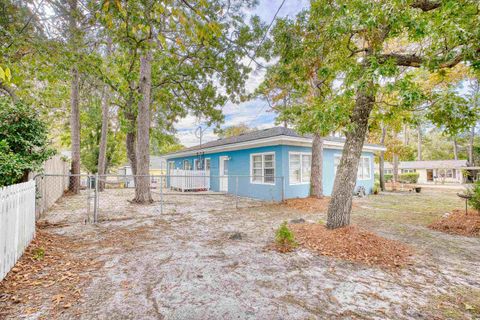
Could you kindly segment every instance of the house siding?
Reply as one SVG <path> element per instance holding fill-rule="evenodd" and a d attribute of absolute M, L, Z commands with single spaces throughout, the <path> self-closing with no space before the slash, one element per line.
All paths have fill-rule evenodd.
<path fill-rule="evenodd" d="M 311 153 L 311 147 L 304 147 L 281 145 L 255 148 L 208 154 L 201 156 L 204 158 L 210 158 L 210 174 L 211 178 L 210 185 L 212 191 L 219 191 L 219 160 L 221 156 L 228 156 L 230 159 L 228 165 L 228 193 L 233 194 L 237 193 L 240 196 L 254 198 L 271 201 L 280 201 L 283 199 L 305 197 L 309 195 L 310 183 L 296 184 L 290 184 L 289 177 L 289 152 L 300 152 Z M 251 155 L 257 153 L 268 153 L 271 152 L 275 154 L 275 176 L 277 177 L 274 184 L 260 184 L 251 182 L 250 163 Z M 334 157 L 336 154 L 341 155 L 342 150 L 324 148 L 323 175 L 323 187 L 325 196 L 331 195 L 334 181 Z M 371 179 L 357 181 L 357 186 L 364 186 L 367 192 L 371 193 L 374 181 L 373 153 L 364 151 L 361 155 L 370 157 L 371 175 Z M 187 157 L 167 158 L 167 163 L 174 161 L 174 167 L 178 169 L 183 168 L 183 161 L 188 159 L 193 169 L 193 162 L 199 156 L 191 156 Z"/>

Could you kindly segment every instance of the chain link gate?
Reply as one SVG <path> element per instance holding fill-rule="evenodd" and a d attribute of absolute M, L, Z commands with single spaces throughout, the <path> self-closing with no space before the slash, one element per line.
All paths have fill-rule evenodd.
<path fill-rule="evenodd" d="M 285 177 L 269 177 L 272 183 L 264 184 L 255 184 L 254 179 L 264 178 L 257 176 L 249 176 L 231 175 L 227 177 L 193 172 L 187 174 L 175 175 L 120 175 L 116 174 L 94 175 L 83 174 L 77 175 L 42 174 L 35 177 L 37 188 L 37 218 L 44 216 L 46 212 L 54 206 L 61 211 L 66 221 L 72 222 L 95 223 L 112 220 L 126 218 L 128 209 L 135 197 L 135 179 L 147 177 L 150 181 L 150 192 L 154 203 L 139 210 L 147 216 L 176 212 L 194 212 L 195 202 L 204 203 L 210 201 L 208 210 L 236 210 L 247 207 L 259 206 L 269 202 L 282 202 L 285 198 Z M 80 179 L 81 189 L 78 194 L 71 194 L 68 187 L 73 176 Z M 221 200 L 217 196 L 228 197 Z"/>

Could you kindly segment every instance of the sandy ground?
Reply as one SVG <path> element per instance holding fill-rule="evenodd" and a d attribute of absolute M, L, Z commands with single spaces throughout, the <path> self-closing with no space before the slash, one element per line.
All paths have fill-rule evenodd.
<path fill-rule="evenodd" d="M 313 222 L 325 219 L 324 213 L 315 214 L 302 212 L 276 204 L 271 204 L 245 199 L 239 199 L 239 209 L 235 209 L 235 198 L 223 195 L 196 194 L 192 195 L 166 194 L 162 215 L 159 202 L 146 206 L 133 205 L 126 201 L 134 196 L 131 190 L 108 190 L 101 195 L 100 224 L 84 224 L 86 212 L 84 195 L 63 198 L 42 220 L 55 224 L 46 230 L 86 243 L 75 255 L 97 261 L 102 267 L 90 274 L 90 280 L 84 283 L 83 298 L 71 307 L 58 314 L 59 319 L 338 319 L 430 319 L 434 316 L 443 317 L 435 304 L 439 297 L 447 296 L 456 290 L 480 288 L 480 239 L 449 235 L 433 231 L 425 227 L 428 219 L 414 220 L 419 214 L 436 218 L 452 207 L 461 206 L 462 202 L 454 196 L 434 193 L 408 194 L 386 194 L 358 200 L 353 218 L 354 222 L 385 237 L 403 241 L 416 248 L 415 264 L 398 271 L 388 271 L 320 256 L 303 249 L 286 254 L 278 253 L 265 248 L 273 239 L 275 230 L 282 221 L 300 218 Z M 45 308 L 27 318 L 39 318 L 48 314 Z M 463 318 L 473 318 L 470 313 L 455 309 Z M 415 204 L 431 204 L 417 213 Z M 229 239 L 236 232 L 241 232 L 241 239 Z"/>

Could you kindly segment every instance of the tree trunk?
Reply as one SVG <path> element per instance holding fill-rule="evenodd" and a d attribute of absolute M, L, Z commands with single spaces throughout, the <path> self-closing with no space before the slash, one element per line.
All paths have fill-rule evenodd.
<path fill-rule="evenodd" d="M 458 160 L 458 145 L 457 140 L 455 137 L 453 140 L 453 148 L 454 156 L 454 160 Z"/>
<path fill-rule="evenodd" d="M 150 49 L 140 57 L 140 84 L 141 99 L 138 104 L 137 125 L 137 139 L 136 143 L 137 159 L 137 180 L 135 186 L 135 191 L 136 195 L 134 201 L 138 203 L 149 203 L 153 202 L 150 191 L 150 184 L 149 169 L 150 159 L 149 155 L 150 151 L 149 137 L 150 123 L 150 105 L 151 83 L 151 67 L 152 53 Z"/>
<path fill-rule="evenodd" d="M 136 185 L 137 164 L 136 149 L 136 119 L 132 104 L 133 104 L 133 97 L 131 97 L 127 102 L 126 106 L 125 117 L 128 123 L 128 128 L 126 136 L 126 150 L 133 177 L 134 184 Z"/>
<path fill-rule="evenodd" d="M 385 152 L 383 151 L 380 152 L 379 161 L 379 171 L 380 187 L 381 191 L 385 191 L 385 185 L 384 168 L 384 164 Z M 382 133 L 380 143 L 383 145 L 385 142 L 386 133 L 386 129 L 384 125 L 382 123 Z"/>
<path fill-rule="evenodd" d="M 417 160 L 420 161 L 422 160 L 422 131 L 421 124 L 418 124 L 417 129 Z"/>
<path fill-rule="evenodd" d="M 355 106 L 350 117 L 350 121 L 354 127 L 346 133 L 346 141 L 344 146 L 340 163 L 337 169 L 331 200 L 328 208 L 327 219 L 327 227 L 332 229 L 348 225 L 350 222 L 350 216 L 354 191 L 357 177 L 357 172 L 360 158 L 368 126 L 369 115 L 374 105 L 374 95 L 371 88 L 372 84 L 367 88 L 363 88 L 357 92 Z"/>
<path fill-rule="evenodd" d="M 99 186 L 99 190 L 103 191 L 105 187 L 105 181 L 106 177 L 101 176 L 106 174 L 106 165 L 107 143 L 108 133 L 109 111 L 109 88 L 104 84 L 102 95 L 101 107 L 102 109 L 102 116 L 101 133 L 98 158 L 97 169 L 98 174 L 100 177 Z M 111 51 L 111 46 L 112 44 L 110 38 L 107 41 L 107 49 L 106 56 L 108 57 Z"/>
<path fill-rule="evenodd" d="M 98 161 L 97 170 L 100 177 L 99 186 L 99 190 L 103 191 L 105 187 L 105 177 L 101 177 L 106 174 L 106 165 L 107 143 L 108 132 L 109 112 L 109 94 L 107 86 L 104 86 L 102 95 L 102 99 L 101 103 L 102 107 L 102 118 L 101 133 L 99 149 Z"/>
<path fill-rule="evenodd" d="M 396 190 L 396 184 L 398 181 L 399 160 L 399 157 L 397 153 L 393 153 L 393 190 Z"/>
<path fill-rule="evenodd" d="M 474 144 L 475 134 L 475 130 L 476 122 L 472 127 L 470 133 L 468 149 L 468 165 L 470 166 L 474 166 L 475 161 L 474 156 Z"/>
<path fill-rule="evenodd" d="M 313 197 L 319 198 L 323 197 L 323 184 L 322 186 L 323 180 L 323 139 L 319 133 L 315 133 L 313 137 L 312 147 L 311 168 L 311 176 L 310 178 L 311 182 L 310 195 Z"/>
<path fill-rule="evenodd" d="M 80 121 L 79 98 L 79 72 L 75 61 L 71 70 L 71 88 L 70 97 L 71 115 L 70 119 L 71 135 L 71 175 L 80 175 Z M 76 50 L 78 44 L 76 40 L 78 36 L 77 24 L 76 20 L 77 2 L 76 0 L 70 0 L 69 3 L 70 8 L 69 17 L 70 44 L 73 50 Z M 80 176 L 71 176 L 70 181 L 69 190 L 76 195 L 80 190 Z"/>

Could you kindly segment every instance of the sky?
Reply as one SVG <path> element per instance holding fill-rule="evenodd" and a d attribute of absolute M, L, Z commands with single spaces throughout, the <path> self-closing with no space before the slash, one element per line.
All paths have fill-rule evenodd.
<path fill-rule="evenodd" d="M 224 127 L 244 123 L 251 127 L 255 127 L 259 129 L 268 128 L 274 126 L 275 115 L 270 112 L 266 101 L 260 99 L 256 99 L 238 104 L 234 104 L 229 101 L 223 108 L 223 112 L 225 116 L 225 122 L 221 125 Z M 177 131 L 176 135 L 184 146 L 191 146 L 199 144 L 199 139 L 195 136 L 195 131 L 198 126 L 202 124 L 193 116 L 189 116 L 180 120 L 175 126 Z M 281 5 L 282 0 L 259 0 L 259 5 L 253 10 L 252 14 L 257 15 L 268 24 L 272 21 L 275 13 Z M 293 16 L 304 8 L 308 7 L 309 0 L 286 0 L 278 14 L 277 17 Z M 246 87 L 249 92 L 254 91 L 258 85 L 262 82 L 265 71 L 253 71 L 249 77 Z M 213 128 L 208 128 L 203 124 L 204 131 L 202 142 L 214 140 L 218 138 L 213 132 Z"/>

